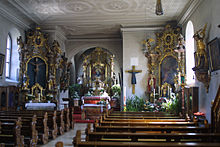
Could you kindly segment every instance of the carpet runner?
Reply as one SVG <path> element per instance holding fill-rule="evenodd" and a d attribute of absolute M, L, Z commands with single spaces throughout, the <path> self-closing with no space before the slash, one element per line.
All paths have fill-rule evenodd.
<path fill-rule="evenodd" d="M 80 110 L 80 108 L 78 109 L 74 109 L 73 119 L 75 123 L 94 123 L 94 120 L 90 120 L 86 118 L 84 119 L 86 120 L 82 120 L 81 108 Z"/>

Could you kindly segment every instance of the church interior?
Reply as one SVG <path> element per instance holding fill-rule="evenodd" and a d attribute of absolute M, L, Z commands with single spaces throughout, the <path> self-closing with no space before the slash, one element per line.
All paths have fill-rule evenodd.
<path fill-rule="evenodd" d="M 139 146 L 144 147 L 149 146 L 153 147 L 170 146 L 206 146 L 220 147 L 220 17 L 219 12 L 220 0 L 71 0 L 0 0 L 0 147 L 16 146 L 21 147 L 25 146 L 44 147 L 54 146 L 59 147 L 67 146 L 84 147 L 103 147 L 107 146 L 116 147 L 127 146 L 134 147 Z"/>

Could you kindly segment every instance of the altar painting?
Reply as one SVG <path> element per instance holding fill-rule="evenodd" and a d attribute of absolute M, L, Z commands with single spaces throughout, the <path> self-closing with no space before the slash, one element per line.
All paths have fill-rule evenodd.
<path fill-rule="evenodd" d="M 29 81 L 29 87 L 32 87 L 35 83 L 39 83 L 44 89 L 46 86 L 46 71 L 47 71 L 46 67 L 46 63 L 42 59 L 38 57 L 33 57 L 35 58 L 31 58 L 28 63 L 27 70 L 28 77 L 30 78 Z"/>
<path fill-rule="evenodd" d="M 163 83 L 169 83 L 167 84 L 173 85 L 175 84 L 174 79 L 175 77 L 178 73 L 177 69 L 178 67 L 178 63 L 176 59 L 177 58 L 175 58 L 171 56 L 167 56 L 161 63 L 161 85 L 165 84 Z"/>

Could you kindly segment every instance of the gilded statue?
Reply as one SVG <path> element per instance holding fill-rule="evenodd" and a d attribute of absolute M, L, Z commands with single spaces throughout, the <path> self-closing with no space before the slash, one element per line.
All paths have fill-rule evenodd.
<path fill-rule="evenodd" d="M 205 33 L 207 25 L 208 24 L 206 24 L 203 29 L 198 30 L 194 35 L 193 37 L 196 41 L 197 49 L 195 53 L 195 67 L 193 69 L 194 71 L 198 70 L 199 71 L 207 70 L 208 68 L 208 61 L 206 49 L 204 41 L 205 37 Z"/>

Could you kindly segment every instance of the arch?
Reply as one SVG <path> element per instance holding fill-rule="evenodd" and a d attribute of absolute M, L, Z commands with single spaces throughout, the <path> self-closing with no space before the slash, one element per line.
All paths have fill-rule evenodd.
<path fill-rule="evenodd" d="M 82 67 L 83 59 L 79 57 L 89 49 L 98 47 L 106 50 L 111 54 L 117 55 L 116 50 L 115 50 L 110 46 L 100 43 L 92 43 L 90 44 L 81 45 L 77 47 L 73 48 L 75 49 L 70 49 L 67 51 L 72 51 L 67 54 L 68 56 L 69 54 L 68 58 L 72 61 L 72 74 L 71 72 L 73 79 L 70 81 L 72 82 L 76 81 L 78 75 L 79 76 L 80 76 L 83 70 L 78 67 Z M 115 56 L 114 61 L 115 67 L 114 65 L 114 70 L 116 73 L 120 73 L 120 69 L 122 64 L 119 62 L 123 59 L 118 56 Z M 77 61 L 77 66 L 75 66 L 75 62 Z"/>
<path fill-rule="evenodd" d="M 195 66 L 195 62 L 194 55 L 195 49 L 193 34 L 194 36 L 194 29 L 192 21 L 188 21 L 186 28 L 185 34 L 186 38 L 186 84 L 190 86 L 190 85 L 194 85 L 195 83 L 195 74 L 193 70 L 191 69 Z"/>

